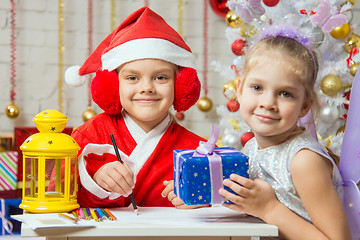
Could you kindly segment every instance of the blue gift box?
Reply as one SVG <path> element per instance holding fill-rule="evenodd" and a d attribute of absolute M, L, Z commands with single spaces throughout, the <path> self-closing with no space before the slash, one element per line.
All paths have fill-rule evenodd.
<path fill-rule="evenodd" d="M 219 195 L 218 190 L 223 187 L 222 181 L 233 173 L 240 175 L 244 177 L 248 177 L 248 157 L 234 148 L 230 147 L 225 147 L 221 148 L 215 148 L 212 154 L 198 156 L 195 149 L 175 150 L 173 151 L 174 161 L 174 192 L 186 205 L 217 204 L 228 202 Z M 228 191 L 232 192 L 229 188 L 225 187 Z"/>
<path fill-rule="evenodd" d="M 0 227 L 1 225 L 0 235 L 19 234 L 20 234 L 21 226 L 21 222 L 18 221 L 10 218 L 10 215 L 15 215 L 20 214 L 24 211 L 18 207 L 21 203 L 21 199 L 0 199 Z"/>

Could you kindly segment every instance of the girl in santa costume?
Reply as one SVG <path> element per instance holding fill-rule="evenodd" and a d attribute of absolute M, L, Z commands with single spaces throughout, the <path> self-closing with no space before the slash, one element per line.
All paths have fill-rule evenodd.
<path fill-rule="evenodd" d="M 185 111 L 195 104 L 200 94 L 200 83 L 194 68 L 192 52 L 178 33 L 166 23 L 164 19 L 147 7 L 143 7 L 130 15 L 108 36 L 101 43 L 81 67 L 75 66 L 68 69 L 65 74 L 65 80 L 72 85 L 81 85 L 91 73 L 97 72 L 91 84 L 91 92 L 94 102 L 105 111 L 94 117 L 75 130 L 72 135 L 81 147 L 79 154 L 79 178 L 78 203 L 84 207 L 121 207 L 128 206 L 131 202 L 129 196 L 132 193 L 138 206 L 173 206 L 169 200 L 161 195 L 166 185 L 173 182 L 173 149 L 189 149 L 196 148 L 203 139 L 174 122 L 169 113 L 169 109 L 172 105 L 176 111 Z M 110 134 L 114 135 L 121 157 L 125 164 L 121 164 L 117 159 L 111 140 Z"/>

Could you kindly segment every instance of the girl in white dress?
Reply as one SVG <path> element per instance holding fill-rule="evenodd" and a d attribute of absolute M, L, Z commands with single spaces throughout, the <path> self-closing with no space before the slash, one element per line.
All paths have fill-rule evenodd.
<path fill-rule="evenodd" d="M 245 144 L 244 153 L 249 156 L 249 179 L 233 174 L 229 178 L 224 180 L 224 184 L 239 195 L 233 194 L 221 188 L 219 193 L 234 203 L 224 205 L 234 210 L 258 217 L 267 223 L 275 225 L 279 228 L 280 236 L 289 239 L 352 239 L 342 204 L 342 179 L 337 167 L 333 160 L 319 144 L 304 128 L 297 125 L 299 119 L 305 116 L 313 105 L 317 103 L 316 96 L 313 88 L 318 68 L 315 54 L 310 50 L 308 39 L 293 29 L 286 27 L 278 27 L 262 34 L 258 41 L 251 47 L 247 54 L 241 80 L 238 85 L 237 94 L 242 118 L 251 128 L 256 136 Z"/>

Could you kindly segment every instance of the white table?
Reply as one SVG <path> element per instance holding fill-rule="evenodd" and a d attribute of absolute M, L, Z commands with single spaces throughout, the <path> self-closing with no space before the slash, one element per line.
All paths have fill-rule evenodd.
<path fill-rule="evenodd" d="M 27 237 L 44 236 L 49 240 L 74 240 L 105 239 L 130 239 L 132 240 L 145 239 L 153 240 L 158 239 L 162 240 L 175 239 L 184 239 L 213 240 L 235 240 L 250 239 L 254 240 L 258 239 L 262 236 L 278 236 L 278 229 L 276 226 L 267 224 L 256 218 L 244 215 L 233 211 L 223 207 L 213 207 L 190 210 L 180 210 L 173 208 L 139 208 L 139 214 L 137 217 L 131 208 L 110 209 L 118 219 L 117 221 L 110 221 L 96 222 L 91 219 L 96 227 L 90 228 L 44 228 L 33 230 L 26 224 L 22 224 L 21 236 Z"/>

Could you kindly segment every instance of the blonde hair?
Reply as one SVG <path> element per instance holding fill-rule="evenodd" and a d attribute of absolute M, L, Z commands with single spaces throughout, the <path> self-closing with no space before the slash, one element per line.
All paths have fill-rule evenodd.
<path fill-rule="evenodd" d="M 318 68 L 316 53 L 308 49 L 299 42 L 289 37 L 277 36 L 270 36 L 262 39 L 255 43 L 249 50 L 246 56 L 244 67 L 242 71 L 242 80 L 244 80 L 249 72 L 268 51 L 277 52 L 284 55 L 284 60 L 290 60 L 287 61 L 289 68 L 286 70 L 290 70 L 303 85 L 304 83 L 306 98 L 312 100 L 314 109 L 318 111 L 318 105 L 316 93 L 314 89 L 314 84 L 317 76 Z M 244 81 L 237 87 L 242 87 Z"/>

